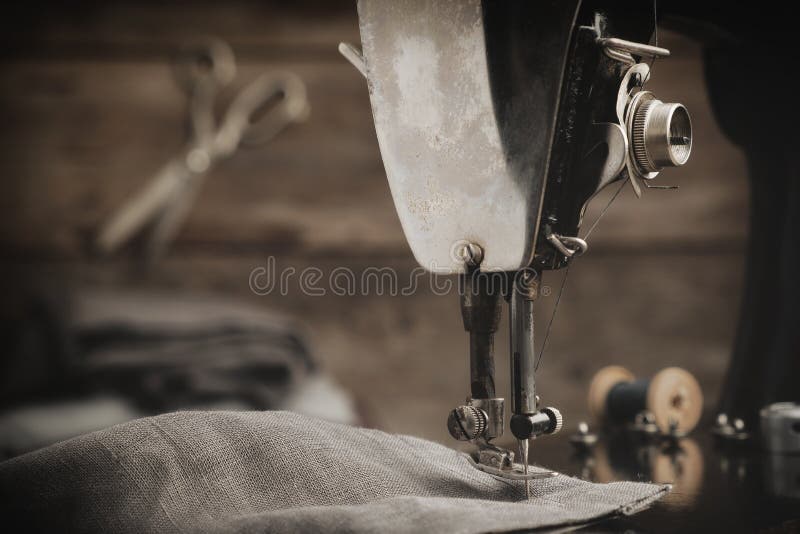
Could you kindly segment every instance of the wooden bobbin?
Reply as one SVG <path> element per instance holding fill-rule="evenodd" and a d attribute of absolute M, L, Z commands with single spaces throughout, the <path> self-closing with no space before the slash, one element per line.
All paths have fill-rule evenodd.
<path fill-rule="evenodd" d="M 635 376 L 625 368 L 620 366 L 607 366 L 598 371 L 594 376 L 590 384 L 588 398 L 588 405 L 590 413 L 595 420 L 599 422 L 603 422 L 607 419 L 606 415 L 608 393 L 616 384 L 631 382 L 635 381 Z"/>
<path fill-rule="evenodd" d="M 686 370 L 676 367 L 671 367 L 661 370 L 649 381 L 637 380 L 631 372 L 621 366 L 609 366 L 598 371 L 593 378 L 589 390 L 588 401 L 590 413 L 598 422 L 605 423 L 625 421 L 632 422 L 632 416 L 642 411 L 646 411 L 652 414 L 661 433 L 669 433 L 672 424 L 674 431 L 683 434 L 690 432 L 697 424 L 702 414 L 703 402 L 703 395 L 697 380 Z M 624 407 L 623 413 L 610 413 L 614 406 L 619 407 L 620 394 L 627 394 L 629 400 L 622 400 L 632 404 Z M 608 402 L 613 389 L 616 402 Z"/>

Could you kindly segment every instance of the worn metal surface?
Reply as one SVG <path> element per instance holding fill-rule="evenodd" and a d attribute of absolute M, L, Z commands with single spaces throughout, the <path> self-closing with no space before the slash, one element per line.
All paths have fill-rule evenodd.
<path fill-rule="evenodd" d="M 560 79 L 576 3 L 541 7 L 541 15 L 528 24 L 527 30 L 541 40 L 542 57 L 524 63 L 525 77 L 516 71 L 521 68 L 505 55 L 513 47 L 514 28 L 494 44 L 486 24 L 505 23 L 511 11 L 484 6 L 477 0 L 447 2 L 362 0 L 358 5 L 362 45 L 376 130 L 391 191 L 405 235 L 419 264 L 434 272 L 464 272 L 464 264 L 452 250 L 465 240 L 480 245 L 485 252 L 482 269 L 511 271 L 526 266 L 532 257 L 560 87 Z M 521 94 L 511 94 L 508 88 L 536 73 L 540 77 Z"/>

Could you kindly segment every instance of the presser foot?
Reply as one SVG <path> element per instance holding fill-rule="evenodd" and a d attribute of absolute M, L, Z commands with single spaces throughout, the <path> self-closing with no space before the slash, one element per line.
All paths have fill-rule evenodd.
<path fill-rule="evenodd" d="M 464 453 L 470 463 L 474 468 L 491 475 L 496 476 L 510 480 L 533 480 L 537 479 L 550 478 L 557 475 L 555 471 L 544 470 L 537 466 L 529 466 L 527 473 L 522 464 L 514 462 L 514 453 L 510 451 L 494 446 L 487 448 L 483 448 L 472 454 Z"/>

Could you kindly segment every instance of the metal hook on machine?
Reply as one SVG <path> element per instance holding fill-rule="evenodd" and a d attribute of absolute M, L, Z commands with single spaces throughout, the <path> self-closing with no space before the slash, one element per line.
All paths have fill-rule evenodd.
<path fill-rule="evenodd" d="M 577 237 L 565 236 L 553 233 L 551 233 L 545 237 L 549 243 L 567 258 L 571 258 L 575 256 L 580 256 L 588 251 L 588 243 L 583 239 Z"/>
<path fill-rule="evenodd" d="M 609 57 L 620 62 L 632 65 L 637 64 L 632 55 L 643 57 L 650 57 L 654 58 L 667 57 L 670 55 L 670 51 L 664 48 L 647 44 L 630 41 L 618 38 L 598 38 L 597 41 L 603 48 L 603 52 Z"/>

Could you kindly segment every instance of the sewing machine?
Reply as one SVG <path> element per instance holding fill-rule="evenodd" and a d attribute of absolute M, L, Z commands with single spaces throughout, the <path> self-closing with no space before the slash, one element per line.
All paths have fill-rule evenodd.
<path fill-rule="evenodd" d="M 367 79 L 377 136 L 394 203 L 411 250 L 419 264 L 434 273 L 459 274 L 461 311 L 470 346 L 470 395 L 465 404 L 451 411 L 447 425 L 454 439 L 474 442 L 479 450 L 472 458 L 476 468 L 511 479 L 524 480 L 550 475 L 543 471 L 527 472 L 529 440 L 559 431 L 563 423 L 558 409 L 541 405 L 535 384 L 534 307 L 543 271 L 565 268 L 588 250 L 586 235 L 579 237 L 588 201 L 609 184 L 630 185 L 639 197 L 644 189 L 665 188 L 651 183 L 663 168 L 683 165 L 690 155 L 692 140 L 690 116 L 682 104 L 660 102 L 647 88 L 653 59 L 670 55 L 667 49 L 648 44 L 654 29 L 653 5 L 646 2 L 511 1 L 359 0 L 358 7 L 362 48 L 342 43 L 339 50 Z M 494 382 L 493 338 L 498 328 L 502 300 L 507 301 L 510 315 L 510 430 L 520 444 L 521 464 L 515 462 L 515 454 L 492 443 L 505 432 L 505 400 L 499 397 Z"/>

